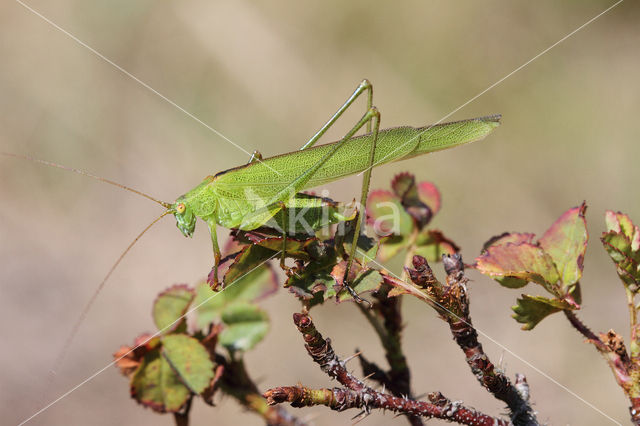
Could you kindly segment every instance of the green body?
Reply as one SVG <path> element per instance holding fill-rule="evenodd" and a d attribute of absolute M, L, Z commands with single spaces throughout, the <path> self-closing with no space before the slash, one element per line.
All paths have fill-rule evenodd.
<path fill-rule="evenodd" d="M 344 177 L 362 172 L 367 169 L 373 136 L 368 134 L 349 139 L 337 150 L 333 149 L 338 142 L 330 143 L 272 157 L 227 170 L 206 178 L 202 183 L 176 200 L 175 206 L 182 204 L 185 208 L 183 213 L 175 213 L 177 224 L 184 235 L 191 236 L 194 230 L 196 218 L 201 218 L 211 226 L 217 224 L 227 228 L 251 230 L 263 225 L 282 208 L 296 202 L 296 194 L 300 191 L 338 180 Z M 485 117 L 419 128 L 403 127 L 379 130 L 374 157 L 374 166 L 406 159 L 482 139 L 499 125 L 499 116 Z M 315 167 L 315 171 L 308 172 Z"/>

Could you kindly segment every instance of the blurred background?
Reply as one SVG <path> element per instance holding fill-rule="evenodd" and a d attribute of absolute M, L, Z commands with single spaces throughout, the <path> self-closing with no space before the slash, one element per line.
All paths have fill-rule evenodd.
<path fill-rule="evenodd" d="M 373 82 L 383 127 L 434 123 L 614 3 L 610 1 L 387 1 L 267 2 L 190 0 L 171 2 L 113 0 L 104 2 L 30 0 L 31 7 L 236 143 L 240 150 L 16 2 L 0 4 L 0 138 L 2 151 L 24 154 L 84 169 L 171 201 L 208 175 L 246 162 L 255 148 L 267 156 L 298 149 L 329 117 L 365 76 Z M 614 330 L 629 336 L 624 290 L 598 238 L 604 227 L 604 210 L 621 210 L 640 223 L 640 199 L 635 188 L 640 178 L 639 6 L 628 0 L 451 116 L 450 120 L 502 112 L 504 125 L 483 142 L 375 169 L 372 187 L 387 187 L 394 173 L 407 170 L 436 183 L 443 193 L 443 208 L 433 223 L 461 246 L 464 259 L 470 263 L 488 238 L 508 230 L 541 233 L 565 210 L 587 200 L 591 240 L 584 265 L 582 319 L 596 331 Z M 49 373 L 66 335 L 100 280 L 131 239 L 161 211 L 154 203 L 77 175 L 15 159 L 0 158 L 0 241 L 0 335 L 4 348 L 0 354 L 0 414 L 7 424 L 20 422 L 111 361 L 111 354 L 141 332 L 154 330 L 149 309 L 157 292 L 174 283 L 195 283 L 207 274 L 211 260 L 209 236 L 201 222 L 193 240 L 184 239 L 168 218 L 151 230 L 124 260 L 93 307 L 55 377 Z M 602 358 L 558 315 L 547 318 L 532 332 L 522 332 L 509 311 L 521 291 L 504 289 L 482 275 L 470 271 L 473 319 L 488 355 L 512 377 L 517 371 L 527 375 L 539 421 L 555 424 L 599 425 L 612 423 L 583 400 L 622 423 L 628 423 L 627 401 Z M 418 300 L 405 300 L 405 345 L 416 395 L 438 390 L 494 416 L 505 410 L 477 384 L 443 322 Z M 290 316 L 300 307 L 291 295 L 282 291 L 264 303 L 273 324 L 268 337 L 246 357 L 249 369 L 261 388 L 300 383 L 317 387 L 333 386 L 306 354 Z M 160 416 L 135 404 L 129 397 L 127 382 L 113 366 L 34 419 L 30 424 L 173 424 L 172 416 Z M 343 357 L 360 348 L 368 358 L 386 365 L 375 334 L 355 306 L 328 304 L 312 311 L 317 325 Z M 227 397 L 215 409 L 195 402 L 192 424 L 263 424 Z M 323 409 L 286 409 L 318 425 L 350 424 L 355 411 L 340 414 Z M 359 193 L 359 177 L 328 186 L 333 199 L 350 200 Z M 364 111 L 361 103 L 324 140 L 339 138 Z M 363 424 L 407 423 L 375 412 Z M 523 291 L 540 294 L 532 285 Z"/>

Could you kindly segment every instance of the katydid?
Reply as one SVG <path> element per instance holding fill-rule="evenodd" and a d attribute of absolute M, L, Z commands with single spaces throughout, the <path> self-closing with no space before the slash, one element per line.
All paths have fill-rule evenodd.
<path fill-rule="evenodd" d="M 319 198 L 299 196 L 300 191 L 335 181 L 354 174 L 364 173 L 360 204 L 364 211 L 372 167 L 406 159 L 482 139 L 500 124 L 500 115 L 495 115 L 416 128 L 408 127 L 380 129 L 380 113 L 372 104 L 372 85 L 365 79 L 340 108 L 300 150 L 279 155 L 265 159 L 256 151 L 247 164 L 208 176 L 197 186 L 180 197 L 173 203 L 162 202 L 129 187 L 73 169 L 78 172 L 144 196 L 162 205 L 166 210 L 160 217 L 170 214 L 175 216 L 177 226 L 184 236 L 192 237 L 198 217 L 207 224 L 211 236 L 214 257 L 213 286 L 217 286 L 217 268 L 221 258 L 216 229 L 218 225 L 247 231 L 259 228 L 280 211 L 286 212 L 289 208 L 313 207 L 319 202 Z M 367 110 L 359 121 L 341 140 L 318 146 L 314 145 L 362 93 L 367 93 Z M 156 218 L 124 251 L 103 280 L 84 310 L 67 341 L 69 343 L 98 293 L 118 264 L 141 235 L 161 218 Z M 355 252 L 364 212 L 360 212 L 356 221 L 354 240 L 345 273 L 347 278 Z M 283 238 L 281 266 L 285 268 L 286 238 Z M 62 168 L 67 168 L 49 162 L 28 158 L 37 162 Z M 354 135 L 366 125 L 367 134 L 359 136 Z M 343 281 L 356 300 L 360 300 L 345 280 Z"/>
<path fill-rule="evenodd" d="M 176 218 L 178 227 L 185 236 L 192 237 L 198 217 L 209 226 L 215 259 L 213 277 L 217 279 L 216 269 L 221 256 L 217 240 L 216 225 L 248 231 L 258 228 L 295 199 L 297 208 L 304 207 L 304 203 L 294 197 L 301 191 L 325 184 L 354 174 L 365 172 L 360 206 L 365 206 L 372 167 L 382 164 L 397 161 L 475 141 L 481 139 L 499 125 L 500 116 L 496 115 L 418 128 L 402 127 L 379 130 L 380 114 L 371 104 L 373 86 L 365 79 L 336 113 L 300 150 L 264 159 L 258 154 L 254 154 L 248 164 L 217 173 L 204 179 L 202 183 L 176 200 L 169 208 Z M 361 93 L 369 92 L 368 109 L 358 123 L 339 141 L 318 146 L 314 146 L 317 141 Z M 371 124 L 374 130 L 362 136 L 353 137 L 366 124 Z M 354 239 L 358 237 L 362 214 L 356 228 Z M 351 262 L 356 245 L 352 243 Z M 317 202 L 310 198 L 309 203 Z"/>

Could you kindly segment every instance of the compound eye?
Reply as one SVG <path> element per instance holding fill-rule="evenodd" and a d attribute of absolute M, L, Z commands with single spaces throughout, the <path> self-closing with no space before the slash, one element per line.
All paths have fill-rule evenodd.
<path fill-rule="evenodd" d="M 182 203 L 178 203 L 176 207 L 176 212 L 180 214 L 184 213 L 186 210 L 186 206 Z"/>

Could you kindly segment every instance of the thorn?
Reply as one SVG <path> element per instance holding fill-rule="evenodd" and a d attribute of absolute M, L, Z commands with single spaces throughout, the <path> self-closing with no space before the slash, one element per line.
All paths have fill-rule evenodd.
<path fill-rule="evenodd" d="M 363 378 L 362 380 L 364 381 L 370 378 L 371 377 L 376 374 L 376 372 L 372 372 L 374 373 L 371 373 L 368 375 L 364 377 Z"/>
<path fill-rule="evenodd" d="M 367 411 L 362 411 L 362 412 L 357 415 L 359 416 L 356 416 L 353 418 L 352 419 L 353 421 L 356 417 L 360 416 L 362 416 L 361 418 L 352 423 L 354 425 L 365 419 L 365 418 L 369 416 L 370 413 L 365 412 Z"/>
<path fill-rule="evenodd" d="M 346 364 L 353 359 L 361 355 L 362 353 L 363 352 L 359 351 L 348 357 L 343 360 L 343 363 Z"/>

